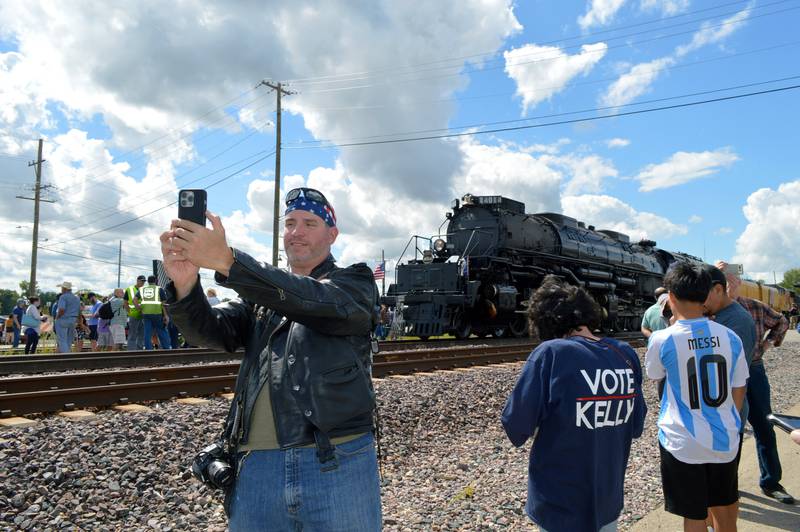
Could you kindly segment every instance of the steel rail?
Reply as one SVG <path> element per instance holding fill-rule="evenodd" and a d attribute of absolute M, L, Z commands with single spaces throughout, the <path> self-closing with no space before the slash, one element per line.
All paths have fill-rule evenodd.
<path fill-rule="evenodd" d="M 209 348 L 189 348 L 172 350 L 83 352 L 79 353 L 0 356 L 0 375 L 23 374 L 133 367 L 156 366 L 160 365 L 222 362 L 242 358 L 242 352 L 229 353 Z M 414 340 L 400 340 L 380 342 L 380 351 L 385 352 L 414 349 L 448 348 L 462 346 L 470 346 L 491 344 L 508 345 L 531 344 L 527 339 L 478 339 L 456 340 L 441 339 L 424 341 Z"/>
<path fill-rule="evenodd" d="M 40 412 L 44 413 L 88 407 L 101 407 L 138 401 L 162 400 L 189 395 L 204 395 L 232 391 L 240 363 L 233 363 L 195 365 L 161 368 L 144 368 L 103 372 L 73 373 L 64 375 L 32 376 L 3 380 L 0 384 L 0 416 L 21 415 Z M 386 376 L 525 360 L 534 344 L 512 346 L 464 347 L 434 350 L 406 350 L 374 355 L 373 377 L 380 378 Z"/>

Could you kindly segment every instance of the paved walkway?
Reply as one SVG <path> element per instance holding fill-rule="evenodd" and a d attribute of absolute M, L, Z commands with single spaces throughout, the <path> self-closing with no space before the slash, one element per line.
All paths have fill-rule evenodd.
<path fill-rule="evenodd" d="M 758 487 L 759 470 L 754 439 L 750 437 L 744 440 L 739 472 L 740 510 L 738 525 L 738 532 L 756 532 L 787 531 L 800 532 L 800 505 L 791 506 L 780 503 L 763 495 Z M 800 498 L 800 446 L 793 443 L 784 431 L 776 429 L 776 433 L 783 472 L 782 483 L 789 493 Z M 663 505 L 639 521 L 631 530 L 638 532 L 667 532 L 682 531 L 682 518 L 669 514 L 663 510 Z M 800 338 L 796 332 L 791 330 L 785 341 L 797 342 Z M 800 416 L 800 404 L 796 404 L 787 414 Z M 798 383 L 798 396 L 800 396 L 800 383 Z"/>

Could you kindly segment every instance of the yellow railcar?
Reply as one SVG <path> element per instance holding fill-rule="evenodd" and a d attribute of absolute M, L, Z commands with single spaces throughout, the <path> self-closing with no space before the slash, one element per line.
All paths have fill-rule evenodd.
<path fill-rule="evenodd" d="M 749 280 L 743 280 L 739 291 L 739 295 L 761 301 L 776 311 L 784 313 L 788 313 L 794 301 L 792 292 L 783 288 Z"/>

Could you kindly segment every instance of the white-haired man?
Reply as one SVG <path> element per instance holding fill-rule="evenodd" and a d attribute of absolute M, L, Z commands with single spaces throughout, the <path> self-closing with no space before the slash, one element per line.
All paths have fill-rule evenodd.
<path fill-rule="evenodd" d="M 753 429 L 760 470 L 759 484 L 763 493 L 785 504 L 794 504 L 795 500 L 780 483 L 782 476 L 782 470 L 773 426 L 767 419 L 767 415 L 772 414 L 770 386 L 763 359 L 764 352 L 771 346 L 780 346 L 788 328 L 788 319 L 759 301 L 737 295 L 742 282 L 737 275 L 726 271 L 727 263 L 718 260 L 716 267 L 725 273 L 728 295 L 739 303 L 751 316 L 755 324 L 756 340 L 752 360 L 749 367 L 749 378 L 746 397 L 749 410 L 747 418 Z"/>

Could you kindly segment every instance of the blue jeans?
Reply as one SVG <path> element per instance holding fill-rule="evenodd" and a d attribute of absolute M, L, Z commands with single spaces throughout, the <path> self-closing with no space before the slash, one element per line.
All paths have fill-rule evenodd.
<path fill-rule="evenodd" d="M 770 386 L 763 362 L 749 365 L 750 375 L 747 387 L 747 397 L 749 408 L 748 420 L 753 428 L 760 470 L 760 476 L 759 483 L 762 488 L 769 489 L 776 489 L 782 477 L 782 470 L 778 453 L 775 433 L 772 425 L 765 417 L 771 413 Z"/>
<path fill-rule="evenodd" d="M 21 329 L 15 325 L 13 327 L 13 334 L 12 347 L 16 349 L 19 345 L 21 336 Z"/>
<path fill-rule="evenodd" d="M 618 528 L 618 519 L 612 522 L 605 525 L 597 531 L 599 532 L 617 532 Z M 540 527 L 538 532 L 549 532 L 545 529 Z"/>
<path fill-rule="evenodd" d="M 75 338 L 75 334 L 76 318 L 61 318 L 55 320 L 55 331 L 57 338 L 57 349 L 59 353 L 67 353 L 71 351 L 72 344 Z"/>
<path fill-rule="evenodd" d="M 160 349 L 170 349 L 170 339 L 163 322 L 163 318 L 161 314 L 156 315 L 143 315 L 144 343 L 145 350 L 153 350 L 152 336 L 154 329 L 157 336 Z"/>
<path fill-rule="evenodd" d="M 127 350 L 141 350 L 144 348 L 143 335 L 143 320 L 140 318 L 128 317 L 128 327 Z"/>
<path fill-rule="evenodd" d="M 39 338 L 39 334 L 35 329 L 31 328 L 27 328 L 25 332 L 26 336 L 25 354 L 35 354 L 38 344 Z"/>
<path fill-rule="evenodd" d="M 170 320 L 168 325 L 167 330 L 170 340 L 170 345 L 171 349 L 177 349 L 181 347 L 180 344 L 179 332 L 177 328 L 171 320 Z"/>
<path fill-rule="evenodd" d="M 339 467 L 331 471 L 322 472 L 315 448 L 294 448 L 286 450 L 248 451 L 241 460 L 238 475 L 231 500 L 229 528 L 230 532 L 245 531 L 372 532 L 381 530 L 381 504 L 376 452 L 373 435 L 369 433 L 351 441 L 337 445 L 335 451 Z"/>

